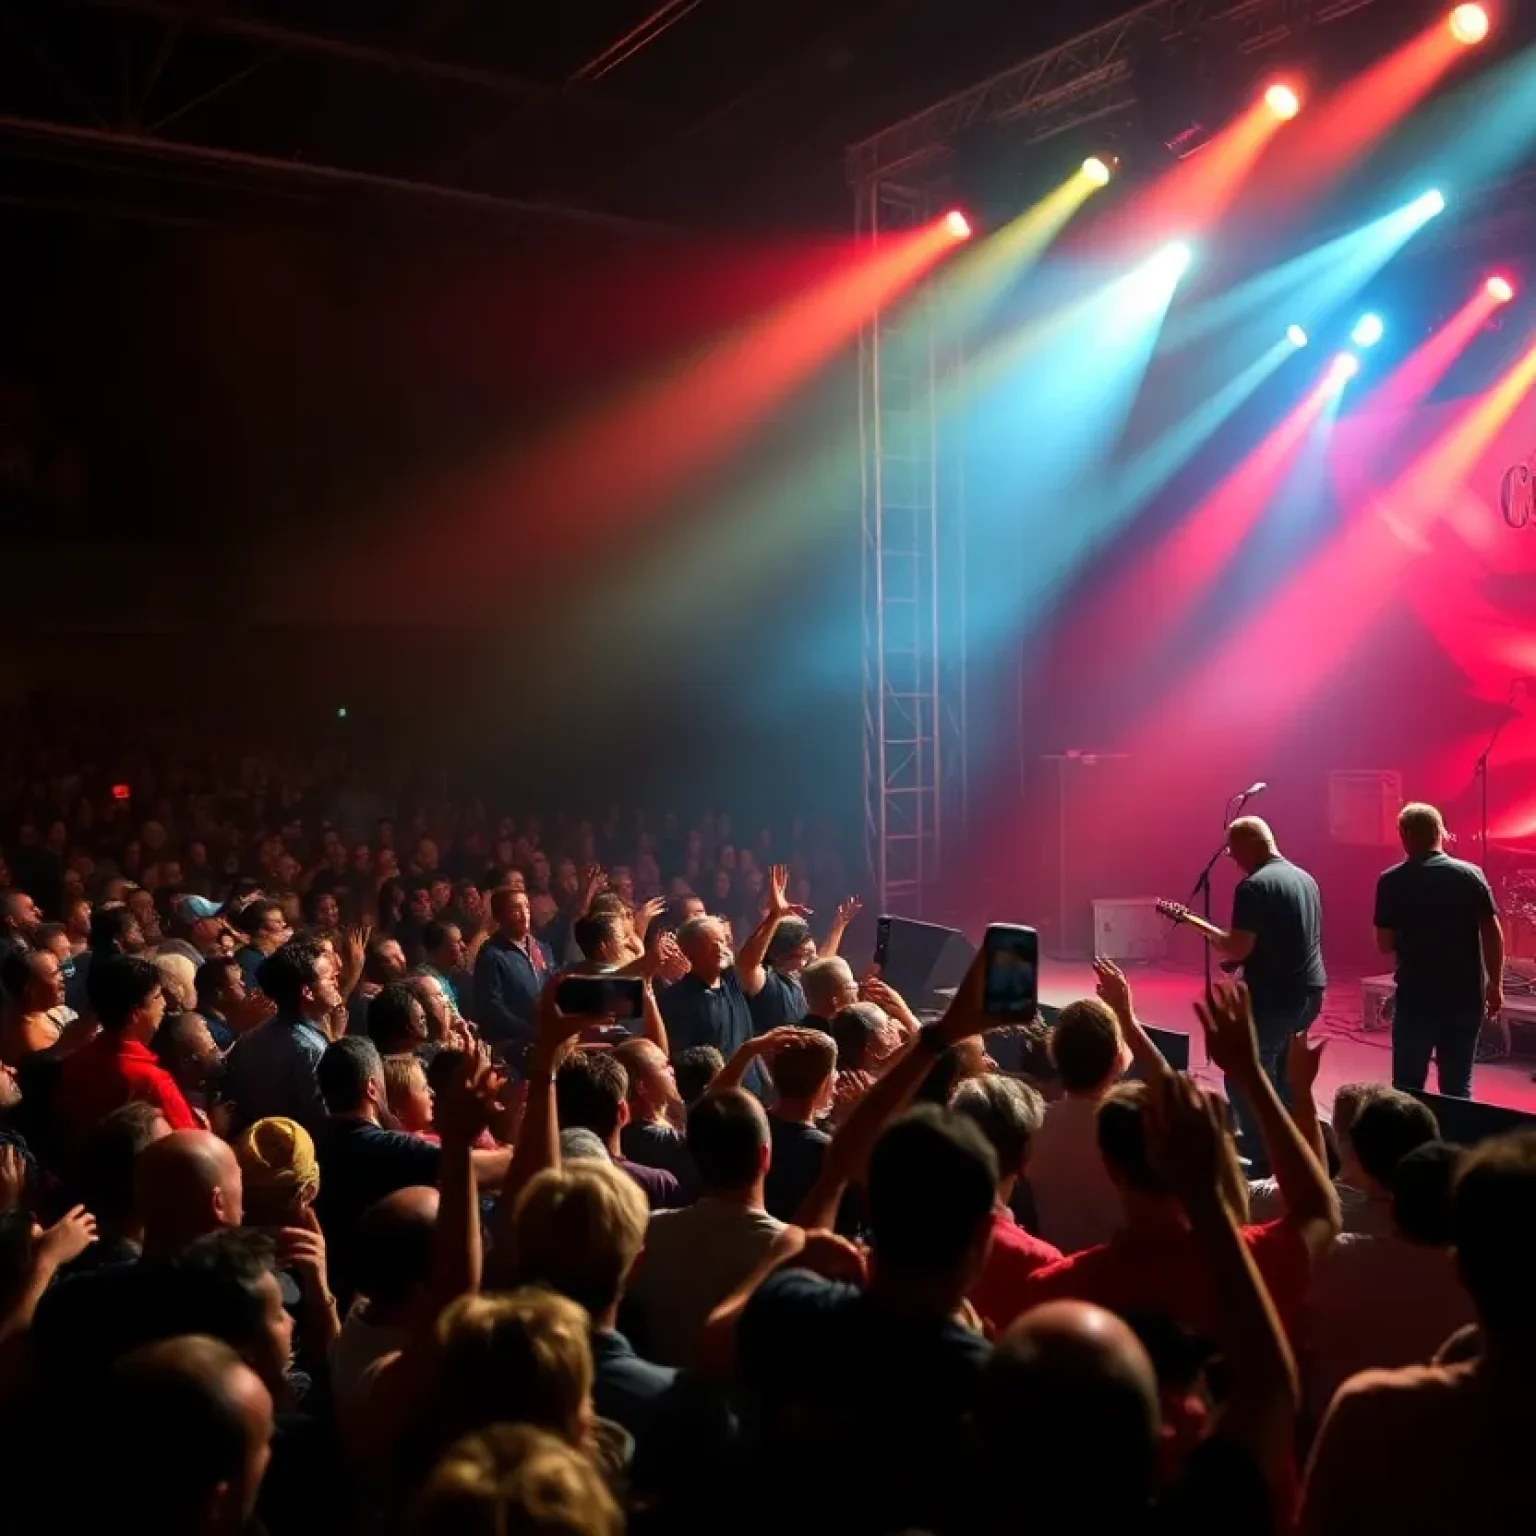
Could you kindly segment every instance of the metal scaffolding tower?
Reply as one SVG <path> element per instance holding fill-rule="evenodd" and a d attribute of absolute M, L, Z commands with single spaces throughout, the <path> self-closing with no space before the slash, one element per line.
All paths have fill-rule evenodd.
<path fill-rule="evenodd" d="M 950 442 L 942 401 L 958 388 L 959 352 L 939 336 L 933 304 L 881 312 L 861 334 L 859 359 L 862 504 L 863 727 L 866 849 L 881 911 L 919 917 L 944 866 L 946 841 L 962 834 L 965 814 L 965 675 L 963 457 Z M 938 213 L 927 192 L 871 182 L 858 205 L 856 232 L 860 241 L 873 243 L 926 222 Z"/>
<path fill-rule="evenodd" d="M 866 852 L 882 911 L 920 915 L 962 842 L 967 802 L 967 746 L 963 412 L 940 408 L 960 382 L 961 356 L 945 350 L 931 323 L 934 305 L 877 316 L 860 337 L 859 398 L 862 457 L 864 789 Z M 848 148 L 844 165 L 855 196 L 855 235 L 866 243 L 911 227 L 941 212 L 948 156 L 958 136 L 980 124 L 1021 123 L 1025 142 L 1039 141 L 1137 106 L 1137 59 L 1180 43 L 1251 57 L 1294 46 L 1309 30 L 1374 5 L 1377 0 L 1151 0 L 1115 19 L 967 88 Z"/>

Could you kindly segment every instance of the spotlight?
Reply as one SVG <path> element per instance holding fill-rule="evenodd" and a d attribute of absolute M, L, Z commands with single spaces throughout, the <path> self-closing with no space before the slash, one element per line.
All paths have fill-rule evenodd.
<path fill-rule="evenodd" d="M 1485 293 L 1500 305 L 1509 303 L 1515 295 L 1515 288 L 1511 281 L 1505 276 L 1496 274 L 1488 278 L 1485 284 Z"/>
<path fill-rule="evenodd" d="M 1491 23 L 1488 13 L 1480 4 L 1463 4 L 1458 6 L 1449 14 L 1448 27 L 1454 39 L 1465 46 L 1474 45 L 1484 40 L 1489 32 Z"/>
<path fill-rule="evenodd" d="M 1446 207 L 1445 196 L 1437 189 L 1431 189 L 1423 194 L 1410 205 L 1411 210 L 1427 218 L 1440 214 Z"/>
<path fill-rule="evenodd" d="M 1357 375 L 1360 368 L 1360 361 L 1352 352 L 1342 352 L 1334 358 L 1330 368 L 1330 375 L 1340 386 Z"/>
<path fill-rule="evenodd" d="M 1187 271 L 1193 260 L 1193 252 L 1191 247 L 1183 241 L 1175 241 L 1161 248 L 1154 257 L 1155 264 L 1160 268 L 1164 268 L 1177 278 Z"/>
<path fill-rule="evenodd" d="M 958 210 L 951 210 L 944 217 L 944 227 L 948 234 L 956 240 L 963 240 L 969 237 L 972 232 L 970 223 L 964 213 Z"/>
<path fill-rule="evenodd" d="M 1108 184 L 1113 174 L 1114 158 L 1107 159 L 1093 155 L 1084 161 L 1081 168 L 1082 175 L 1093 187 L 1102 187 Z"/>
<path fill-rule="evenodd" d="M 1286 331 L 1286 338 L 1292 346 L 1298 349 L 1306 347 L 1310 341 L 1306 331 L 1299 324 L 1291 324 Z"/>
<path fill-rule="evenodd" d="M 1264 101 L 1273 115 L 1283 121 L 1292 119 L 1300 112 L 1301 102 L 1297 91 L 1288 84 L 1278 82 L 1269 86 L 1264 93 Z"/>
<path fill-rule="evenodd" d="M 1358 320 L 1351 333 L 1351 341 L 1357 346 L 1368 348 L 1377 344 L 1384 334 L 1384 324 L 1380 317 L 1373 313 L 1368 313 Z"/>

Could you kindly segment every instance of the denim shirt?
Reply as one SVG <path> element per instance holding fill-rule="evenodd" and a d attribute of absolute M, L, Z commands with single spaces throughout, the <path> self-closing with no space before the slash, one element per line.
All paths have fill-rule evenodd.
<path fill-rule="evenodd" d="M 237 1127 L 242 1128 L 261 1118 L 276 1116 L 291 1117 L 314 1135 L 327 1117 L 317 1084 L 317 1066 L 329 1042 L 321 1030 L 303 1018 L 277 1016 L 240 1037 L 228 1057 L 228 1091 L 237 1108 Z"/>

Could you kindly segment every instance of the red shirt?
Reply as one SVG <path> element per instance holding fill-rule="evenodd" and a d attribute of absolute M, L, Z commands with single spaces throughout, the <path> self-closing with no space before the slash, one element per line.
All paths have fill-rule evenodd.
<path fill-rule="evenodd" d="M 152 1051 L 138 1041 L 102 1032 L 63 1061 L 54 1109 L 67 1143 L 77 1148 L 91 1129 L 113 1110 L 132 1101 L 151 1103 L 160 1110 L 173 1130 L 200 1128 L 201 1124 L 172 1078 L 159 1064 Z"/>
<path fill-rule="evenodd" d="M 1061 1251 L 1018 1225 L 1011 1212 L 1000 1205 L 995 1211 L 991 1248 L 981 1273 L 971 1288 L 969 1299 L 993 1336 L 1000 1334 L 1027 1305 L 1024 1283 L 1036 1272 L 1063 1259 Z"/>
<path fill-rule="evenodd" d="M 1213 1288 L 1194 1234 L 1174 1232 L 1154 1239 L 1121 1234 L 1107 1244 L 1079 1252 L 1027 1277 L 1018 1296 L 1020 1312 L 1051 1300 L 1072 1299 L 1089 1301 L 1121 1314 L 1131 1309 L 1158 1312 L 1207 1339 L 1221 1338 L 1222 1330 Z M 1244 1227 L 1241 1232 L 1292 1341 L 1296 1340 L 1309 1286 L 1310 1256 L 1302 1239 L 1287 1222 L 1278 1221 Z"/>

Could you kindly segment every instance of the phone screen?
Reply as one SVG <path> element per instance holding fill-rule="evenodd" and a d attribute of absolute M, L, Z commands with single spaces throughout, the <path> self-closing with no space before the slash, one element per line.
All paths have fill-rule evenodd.
<path fill-rule="evenodd" d="M 1038 1009 L 1038 935 L 1035 929 L 1020 925 L 990 925 L 986 932 L 984 943 L 985 978 L 985 1012 L 989 1017 L 1002 1022 L 1018 1022 L 1032 1020 Z"/>
<path fill-rule="evenodd" d="M 625 977 L 576 975 L 565 977 L 558 983 L 555 1002 L 562 1012 L 570 1015 L 611 1016 L 618 1019 L 633 1019 L 641 1017 L 643 1010 L 643 984 L 639 978 Z"/>
<path fill-rule="evenodd" d="M 872 964 L 882 968 L 887 964 L 891 923 L 890 916 L 882 916 L 877 920 L 876 941 Z"/>

